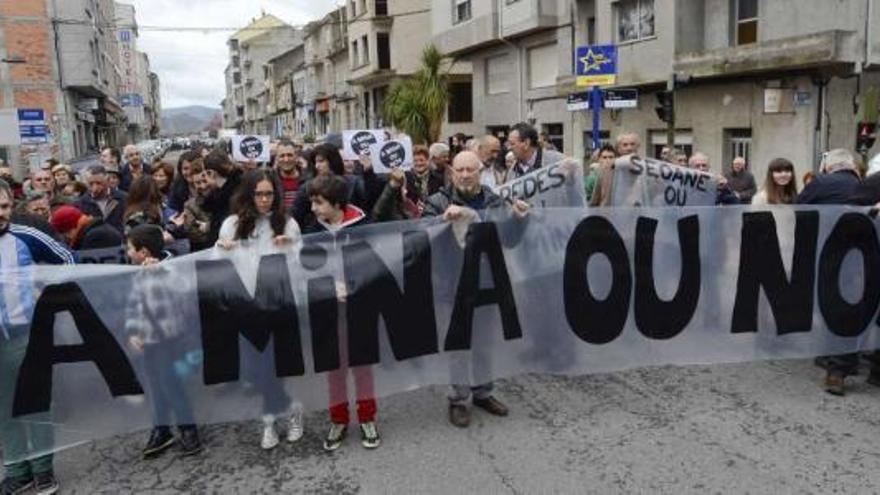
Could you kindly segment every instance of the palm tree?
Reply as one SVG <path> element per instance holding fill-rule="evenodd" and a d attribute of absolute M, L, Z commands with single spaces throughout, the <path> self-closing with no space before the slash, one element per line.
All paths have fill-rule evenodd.
<path fill-rule="evenodd" d="M 415 143 L 430 144 L 439 140 L 445 113 L 450 97 L 448 87 L 448 68 L 444 68 L 447 58 L 433 45 L 428 45 L 423 51 L 421 58 L 421 67 L 414 76 L 395 82 L 389 92 L 384 105 L 385 116 L 392 125 L 409 135 Z"/>

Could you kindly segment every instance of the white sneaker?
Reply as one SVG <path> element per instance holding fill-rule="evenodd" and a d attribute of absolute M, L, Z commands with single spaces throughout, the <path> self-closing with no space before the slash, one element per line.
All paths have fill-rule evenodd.
<path fill-rule="evenodd" d="M 267 415 L 263 417 L 263 430 L 261 442 L 261 449 L 268 450 L 275 448 L 279 443 L 279 438 L 274 426 L 275 418 L 271 415 Z"/>
<path fill-rule="evenodd" d="M 303 435 L 303 424 L 302 411 L 298 410 L 294 410 L 289 420 L 289 425 L 287 437 L 288 442 L 293 443 L 301 439 Z"/>

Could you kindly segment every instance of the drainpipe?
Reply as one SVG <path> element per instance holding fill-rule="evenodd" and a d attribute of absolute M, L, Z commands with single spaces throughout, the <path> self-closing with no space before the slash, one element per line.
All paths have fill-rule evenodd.
<path fill-rule="evenodd" d="M 522 64 L 522 51 L 521 47 L 505 39 L 503 35 L 503 10 L 505 0 L 498 0 L 496 4 L 498 8 L 498 40 L 516 50 L 517 59 L 518 85 L 518 122 L 524 122 L 523 111 L 523 103 L 524 89 Z"/>
<path fill-rule="evenodd" d="M 871 60 L 872 52 L 873 39 L 872 26 L 871 22 L 874 10 L 874 0 L 866 0 L 867 12 L 865 26 L 865 37 L 866 41 L 865 50 L 865 59 L 862 65 L 863 70 L 868 68 L 873 65 Z"/>

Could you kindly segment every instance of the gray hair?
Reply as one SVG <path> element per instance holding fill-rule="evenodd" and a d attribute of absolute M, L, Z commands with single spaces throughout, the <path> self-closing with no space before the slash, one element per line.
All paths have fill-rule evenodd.
<path fill-rule="evenodd" d="M 827 173 L 831 173 L 843 170 L 856 170 L 855 159 L 851 152 L 845 149 L 839 148 L 825 153 L 822 163 L 824 171 Z"/>
<path fill-rule="evenodd" d="M 435 143 L 430 146 L 429 150 L 429 154 L 430 158 L 434 158 L 443 154 L 450 154 L 450 149 L 448 145 L 444 143 Z"/>

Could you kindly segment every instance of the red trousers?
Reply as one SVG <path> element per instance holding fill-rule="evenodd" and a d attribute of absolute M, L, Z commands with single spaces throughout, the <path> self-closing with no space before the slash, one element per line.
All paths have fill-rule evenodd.
<path fill-rule="evenodd" d="M 374 396 L 374 381 L 371 367 L 367 366 L 352 368 L 348 368 L 348 347 L 347 330 L 344 318 L 342 318 L 339 325 L 340 363 L 340 369 L 329 372 L 328 376 L 330 415 L 332 423 L 348 425 L 350 419 L 349 412 L 348 383 L 349 369 L 354 377 L 358 419 L 360 424 L 375 421 L 377 406 Z M 345 304 L 343 303 L 340 310 L 340 314 L 345 314 Z"/>

